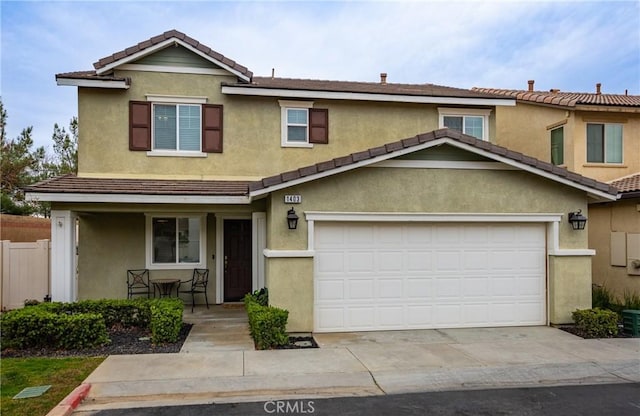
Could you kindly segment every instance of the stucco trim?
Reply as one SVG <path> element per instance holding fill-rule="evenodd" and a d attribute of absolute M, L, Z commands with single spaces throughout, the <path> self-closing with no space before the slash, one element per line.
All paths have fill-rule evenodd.
<path fill-rule="evenodd" d="M 517 170 L 517 168 L 500 162 L 466 161 L 423 160 L 398 160 L 394 159 L 380 162 L 374 165 L 367 166 L 367 167 L 380 168 L 407 168 L 430 169 L 456 169 L 479 170 Z"/>
<path fill-rule="evenodd" d="M 123 64 L 118 67 L 118 69 L 148 72 L 180 73 L 193 74 L 218 75 L 228 76 L 230 74 L 227 70 L 212 68 L 187 67 L 156 65 L 132 64 Z"/>
<path fill-rule="evenodd" d="M 574 256 L 595 256 L 596 251 L 591 249 L 561 249 L 557 250 L 549 250 L 547 255 L 559 257 Z"/>
<path fill-rule="evenodd" d="M 303 90 L 262 88 L 233 86 L 223 86 L 221 90 L 223 94 L 235 95 L 258 96 L 293 98 L 316 99 L 352 100 L 361 101 L 397 102 L 412 103 L 438 104 L 461 105 L 479 105 L 502 106 L 515 106 L 515 100 L 509 99 L 473 98 L 399 95 L 372 93 L 361 93 Z"/>
<path fill-rule="evenodd" d="M 278 250 L 264 249 L 263 251 L 264 257 L 269 258 L 303 258 L 314 257 L 315 252 L 311 250 Z"/>

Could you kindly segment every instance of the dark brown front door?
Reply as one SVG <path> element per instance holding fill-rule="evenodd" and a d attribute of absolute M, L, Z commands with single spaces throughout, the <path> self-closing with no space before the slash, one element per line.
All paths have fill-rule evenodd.
<path fill-rule="evenodd" d="M 252 249 L 252 233 L 251 220 L 224 220 L 224 302 L 241 301 L 245 294 L 251 292 L 252 286 L 252 259 L 251 255 Z"/>

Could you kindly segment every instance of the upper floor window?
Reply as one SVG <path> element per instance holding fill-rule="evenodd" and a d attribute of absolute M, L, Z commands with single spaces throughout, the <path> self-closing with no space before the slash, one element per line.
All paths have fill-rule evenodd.
<path fill-rule="evenodd" d="M 439 123 L 440 127 L 446 127 L 477 138 L 483 140 L 488 140 L 488 119 L 491 110 L 477 109 L 440 108 L 439 109 Z"/>
<path fill-rule="evenodd" d="M 313 108 L 313 102 L 278 100 L 281 107 L 281 145 L 284 147 L 313 147 L 313 144 L 324 144 L 328 143 L 328 109 L 323 109 Z"/>
<path fill-rule="evenodd" d="M 147 151 L 150 156 L 203 156 L 207 153 L 222 153 L 222 128 L 223 106 L 206 104 L 206 97 L 181 97 L 152 95 L 147 97 L 147 101 L 131 101 L 129 111 L 129 149 L 135 151 Z"/>
<path fill-rule="evenodd" d="M 174 104 L 153 104 L 153 150 L 201 151 L 201 105 Z"/>
<path fill-rule="evenodd" d="M 555 165 L 564 165 L 564 127 L 557 127 L 559 128 L 552 129 L 550 133 L 551 163 Z"/>
<path fill-rule="evenodd" d="M 146 236 L 147 252 L 147 267 L 157 269 L 167 268 L 171 269 L 195 267 L 203 267 L 205 262 L 205 217 L 201 215 L 192 215 L 180 216 L 159 214 L 159 215 L 147 216 Z"/>
<path fill-rule="evenodd" d="M 623 163 L 623 144 L 622 135 L 623 133 L 622 124 L 604 123 L 587 123 L 587 163 Z"/>

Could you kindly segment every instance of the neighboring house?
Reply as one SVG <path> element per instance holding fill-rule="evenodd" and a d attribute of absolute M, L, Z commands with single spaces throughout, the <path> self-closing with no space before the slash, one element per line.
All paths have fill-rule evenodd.
<path fill-rule="evenodd" d="M 271 304 L 289 309 L 289 331 L 335 331 L 549 324 L 568 322 L 573 309 L 591 307 L 591 256 L 585 231 L 573 230 L 567 219 L 568 212 L 588 211 L 588 201 L 615 201 L 616 188 L 497 145 L 495 112 L 504 106 L 514 106 L 515 100 L 485 93 L 426 84 L 410 85 L 387 83 L 384 74 L 379 83 L 263 78 L 178 31 L 170 31 L 95 62 L 93 71 L 57 74 L 58 85 L 77 85 L 79 104 L 79 175 L 66 175 L 27 188 L 28 197 L 52 202 L 53 277 L 51 290 L 55 300 L 126 297 L 125 270 L 148 267 L 153 277 L 188 277 L 195 266 L 211 269 L 210 298 L 219 303 L 239 301 L 246 292 L 268 286 Z M 74 219 L 79 218 L 78 284 L 74 280 Z M 299 219 L 295 228 L 288 225 L 295 215 Z"/>
<path fill-rule="evenodd" d="M 591 204 L 589 208 L 590 216 L 589 221 L 590 225 L 589 234 L 590 245 L 598 254 L 594 257 L 593 268 L 593 282 L 602 285 L 611 290 L 622 300 L 626 292 L 640 294 L 640 172 L 611 182 L 619 191 L 619 200 L 615 202 Z"/>
<path fill-rule="evenodd" d="M 640 274 L 638 269 L 632 266 L 634 260 L 640 260 L 640 248 L 636 242 L 640 240 L 640 212 L 637 208 L 638 198 L 638 176 L 640 172 L 640 96 L 602 93 L 600 84 L 596 85 L 595 93 L 562 92 L 558 90 L 545 91 L 534 91 L 534 81 L 530 81 L 528 90 L 506 90 L 486 88 L 473 88 L 476 92 L 493 93 L 503 97 L 516 99 L 516 106 L 496 108 L 496 143 L 527 154 L 589 177 L 610 183 L 620 190 L 620 201 L 601 204 L 597 201 L 590 201 L 590 213 L 588 221 L 589 247 L 597 251 L 593 259 L 593 283 L 608 287 L 621 297 L 628 291 L 640 293 Z"/>

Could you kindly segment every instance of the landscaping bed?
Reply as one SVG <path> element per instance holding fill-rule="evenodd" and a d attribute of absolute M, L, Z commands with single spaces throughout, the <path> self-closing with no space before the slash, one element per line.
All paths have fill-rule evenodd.
<path fill-rule="evenodd" d="M 557 328 L 577 336 L 587 339 L 593 338 L 585 331 L 579 328 L 575 325 L 558 325 Z M 600 338 L 631 338 L 631 335 L 624 333 L 622 327 L 619 327 L 618 333 L 604 337 Z"/>
<path fill-rule="evenodd" d="M 1 354 L 2 358 L 17 357 L 59 357 L 82 356 L 101 356 L 125 354 L 175 353 L 179 352 L 191 329 L 192 324 L 183 323 L 176 342 L 153 345 L 150 339 L 151 335 L 151 331 L 147 328 L 115 326 L 108 329 L 108 336 L 111 341 L 103 346 L 85 349 L 73 349 L 67 350 L 51 348 L 35 348 L 17 349 L 7 348 L 2 350 Z"/>

